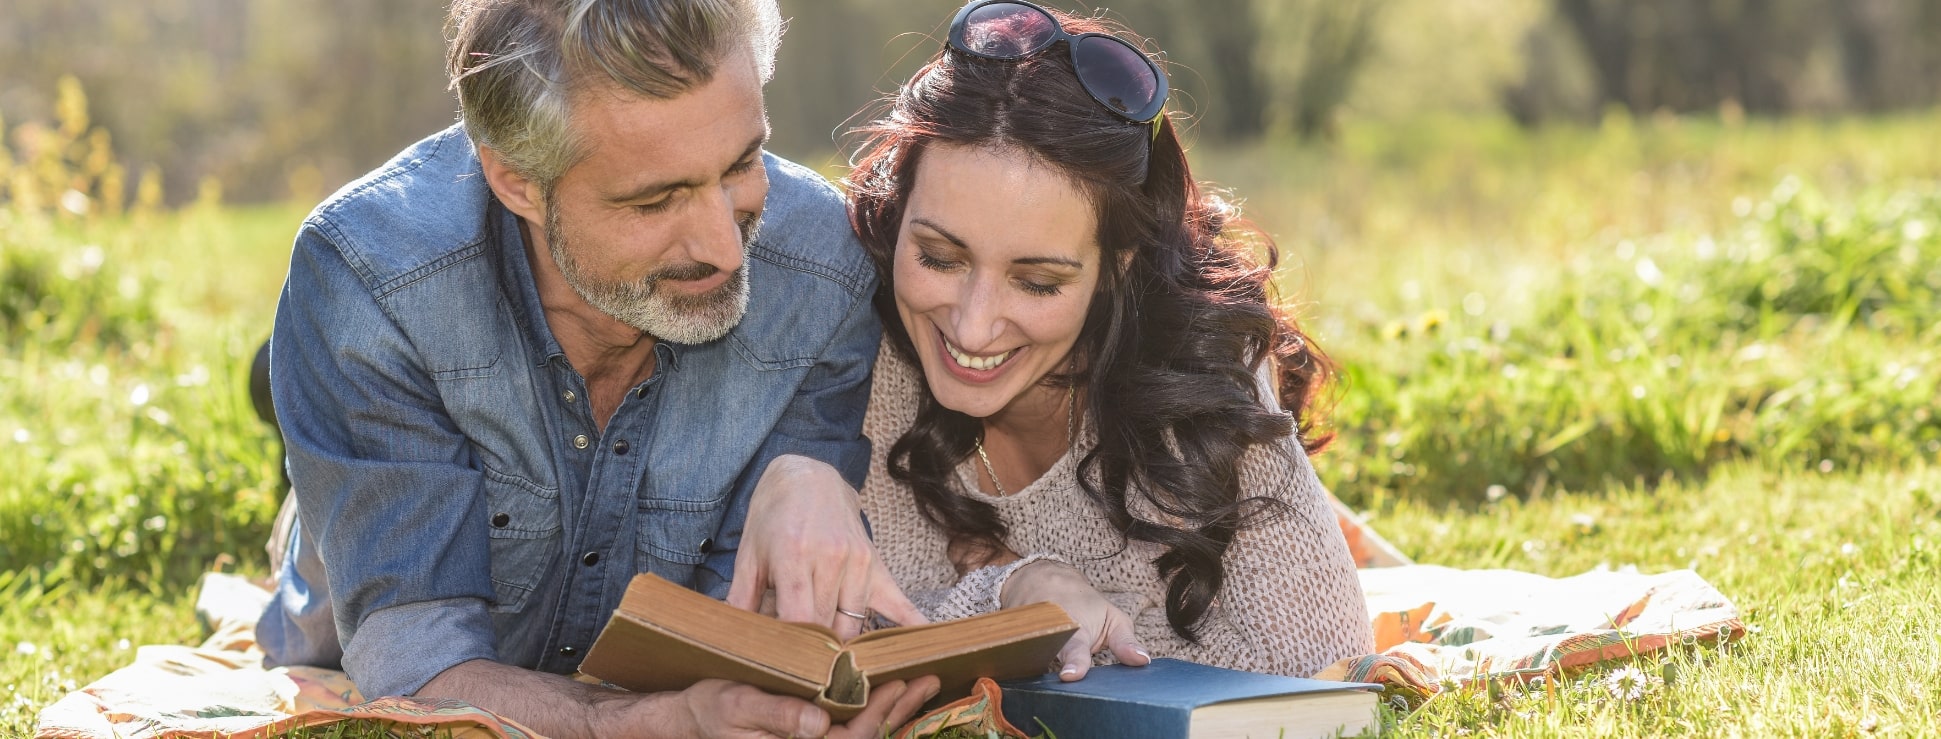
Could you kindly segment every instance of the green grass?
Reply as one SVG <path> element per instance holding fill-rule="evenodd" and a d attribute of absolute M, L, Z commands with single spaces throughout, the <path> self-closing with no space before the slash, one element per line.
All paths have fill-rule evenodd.
<path fill-rule="evenodd" d="M 1296 265 L 1285 287 L 1306 302 L 1302 319 L 1345 370 L 1333 424 L 1341 440 L 1317 462 L 1329 484 L 1417 560 L 1460 567 L 1506 567 L 1566 576 L 1603 564 L 1653 571 L 1692 567 L 1735 600 L 1756 632 L 1727 647 L 1686 649 L 1637 665 L 1657 682 L 1638 700 L 1614 697 L 1604 670 L 1525 690 L 1451 692 L 1396 720 L 1393 736 L 1916 735 L 1941 731 L 1941 647 L 1926 625 L 1941 557 L 1941 231 L 1941 149 L 1926 145 L 1940 113 L 1891 119 L 1746 123 L 1614 119 L 1603 129 L 1520 132 L 1493 122 L 1448 120 L 1385 128 L 1352 128 L 1334 149 L 1279 145 L 1201 153 L 1201 174 L 1234 187 Z M 26 735 L 48 701 L 131 660 L 134 645 L 196 641 L 191 589 L 197 573 L 225 553 L 246 573 L 263 571 L 262 542 L 279 498 L 275 441 L 250 412 L 243 382 L 250 354 L 266 334 L 301 205 L 86 217 L 0 211 L 0 434 L 0 684 L 0 736 Z M 382 736 L 370 726 L 310 736 Z"/>
<path fill-rule="evenodd" d="M 1703 483 L 1624 488 L 1600 494 L 1563 494 L 1527 502 L 1514 498 L 1457 515 L 1439 506 L 1408 502 L 1374 523 L 1424 561 L 1571 575 L 1601 565 L 1634 565 L 1646 572 L 1693 568 L 1733 599 L 1754 632 L 1726 648 L 1695 648 L 1641 663 L 1644 673 L 1674 677 L 1638 701 L 1613 697 L 1604 671 L 1533 690 L 1473 691 L 1445 694 L 1405 719 L 1403 736 L 1453 735 L 1465 729 L 1508 735 L 1689 736 L 1859 735 L 1875 729 L 1888 735 L 1932 734 L 1941 724 L 1941 644 L 1929 632 L 1936 580 L 1941 578 L 1941 468 L 1918 464 L 1895 472 L 1775 472 L 1733 463 Z"/>

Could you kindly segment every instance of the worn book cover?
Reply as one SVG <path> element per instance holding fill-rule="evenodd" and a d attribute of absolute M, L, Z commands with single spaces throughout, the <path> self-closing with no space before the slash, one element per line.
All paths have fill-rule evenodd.
<path fill-rule="evenodd" d="M 872 684 L 936 674 L 942 682 L 939 701 L 965 696 L 977 678 L 1009 679 L 1043 674 L 1077 626 L 1054 604 L 1041 603 L 950 622 L 870 631 L 843 643 L 831 630 L 818 625 L 783 622 L 772 617 L 744 611 L 644 572 L 634 578 L 620 605 L 582 663 L 582 673 L 619 687 L 640 692 L 682 690 L 703 679 L 718 678 L 745 683 L 776 694 L 791 695 L 814 701 L 841 722 L 861 711 Z"/>
<path fill-rule="evenodd" d="M 1378 729 L 1375 684 L 1325 681 L 1246 672 L 1163 658 L 1143 667 L 1113 665 L 1094 667 L 1083 680 L 1067 683 L 1052 675 L 1000 682 L 1003 712 L 1008 722 L 1027 732 L 1038 733 L 1041 725 L 1059 739 L 1084 739 L 1092 737 L 1169 739 L 1204 738 L 1298 739 L 1355 735 Z"/>

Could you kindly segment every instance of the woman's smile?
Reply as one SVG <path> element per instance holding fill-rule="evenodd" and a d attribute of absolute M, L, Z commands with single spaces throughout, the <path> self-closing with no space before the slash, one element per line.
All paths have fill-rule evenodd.
<path fill-rule="evenodd" d="M 1014 348 L 997 354 L 975 354 L 964 350 L 946 336 L 938 329 L 938 343 L 944 355 L 942 364 L 958 377 L 970 383 L 983 383 L 992 381 L 1001 375 L 1012 365 L 1011 360 L 1029 349 L 1025 347 Z"/>

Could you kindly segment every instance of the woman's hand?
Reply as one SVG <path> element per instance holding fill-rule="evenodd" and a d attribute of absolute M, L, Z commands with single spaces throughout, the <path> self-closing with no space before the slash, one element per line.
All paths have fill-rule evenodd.
<path fill-rule="evenodd" d="M 1080 627 L 1058 654 L 1061 680 L 1069 682 L 1084 678 L 1091 665 L 1091 654 L 1108 648 L 1122 664 L 1141 666 L 1150 663 L 1151 657 L 1135 636 L 1131 617 L 1115 606 L 1089 582 L 1083 573 L 1070 565 L 1051 560 L 1040 560 L 1025 565 L 1009 575 L 1000 594 L 1000 603 L 1006 608 L 1039 602 L 1052 602 L 1063 608 Z"/>

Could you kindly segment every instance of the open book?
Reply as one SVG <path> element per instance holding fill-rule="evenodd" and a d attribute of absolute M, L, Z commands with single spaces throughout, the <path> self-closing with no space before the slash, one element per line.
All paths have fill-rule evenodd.
<path fill-rule="evenodd" d="M 841 722 L 860 712 L 873 684 L 934 674 L 943 682 L 937 698 L 946 701 L 967 694 L 977 678 L 1010 679 L 1043 674 L 1077 626 L 1058 605 L 1041 603 L 944 623 L 876 630 L 842 643 L 831 630 L 817 625 L 783 622 L 769 616 L 743 611 L 644 572 L 633 579 L 620 605 L 581 665 L 582 673 L 636 692 L 682 690 L 703 679 L 718 678 L 741 682 L 770 692 L 814 701 Z"/>

